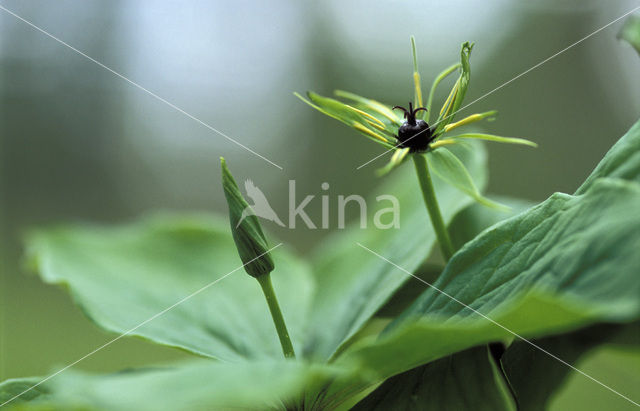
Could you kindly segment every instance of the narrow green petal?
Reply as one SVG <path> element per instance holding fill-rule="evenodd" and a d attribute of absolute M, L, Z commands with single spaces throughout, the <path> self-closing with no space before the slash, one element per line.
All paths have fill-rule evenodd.
<path fill-rule="evenodd" d="M 362 124 L 357 122 L 353 122 L 351 126 L 366 136 L 372 139 L 377 142 L 382 143 L 390 147 L 393 147 L 389 141 L 389 140 L 372 130 L 366 127 Z"/>
<path fill-rule="evenodd" d="M 382 127 L 383 130 L 385 126 L 384 123 L 379 120 L 373 116 L 366 112 L 349 105 L 344 104 L 346 105 L 345 106 L 359 114 L 363 116 L 367 121 L 369 123 L 373 125 L 375 124 L 375 128 Z"/>
<path fill-rule="evenodd" d="M 448 76 L 461 66 L 461 63 L 455 63 L 441 72 L 434 80 L 431 87 L 428 98 L 427 103 L 427 107 L 426 105 L 427 111 L 425 121 L 430 122 L 430 115 L 432 104 L 436 89 L 440 82 L 441 82 Z"/>
<path fill-rule="evenodd" d="M 429 156 L 429 166 L 433 172 L 445 181 L 468 195 L 474 199 L 479 203 L 488 207 L 506 211 L 510 208 L 495 202 L 481 195 L 469 173 L 462 162 L 450 151 L 446 148 L 440 148 L 437 150 L 433 150 L 427 153 Z"/>
<path fill-rule="evenodd" d="M 423 99 L 422 94 L 421 81 L 418 66 L 417 51 L 416 49 L 415 38 L 413 35 L 410 37 L 411 43 L 414 72 L 413 71 L 414 89 L 414 103 L 416 107 L 423 107 Z M 424 118 L 424 113 L 425 112 L 421 113 L 421 117 Z"/>
<path fill-rule="evenodd" d="M 372 140 L 389 148 L 394 147 L 389 139 L 379 134 L 375 129 L 383 129 L 386 134 L 393 136 L 394 134 L 390 131 L 386 130 L 385 124 L 368 113 L 334 99 L 322 96 L 312 92 L 308 92 L 309 101 L 297 93 L 293 93 L 307 104 L 326 115 L 335 119 L 357 130 Z M 374 128 L 370 128 L 369 125 Z"/>
<path fill-rule="evenodd" d="M 313 92 L 308 91 L 307 96 L 314 104 L 330 114 L 333 117 L 349 125 L 354 121 L 358 121 L 359 122 L 364 121 L 364 117 L 351 107 L 333 98 L 325 97 Z"/>
<path fill-rule="evenodd" d="M 414 72 L 418 72 L 417 53 L 415 40 L 415 36 L 411 34 L 410 38 L 412 50 L 413 64 Z"/>
<path fill-rule="evenodd" d="M 296 92 L 293 93 L 293 94 L 308 105 L 324 114 L 337 120 L 340 121 L 344 122 L 343 120 L 336 116 L 323 109 L 317 105 L 303 97 L 303 96 Z"/>
<path fill-rule="evenodd" d="M 459 88 L 453 103 L 450 118 L 447 122 L 447 124 L 453 121 L 455 114 L 460 108 L 465 97 L 468 88 L 470 77 L 470 62 L 469 64 L 470 55 L 474 45 L 473 43 L 466 42 L 462 45 L 461 52 L 461 74 L 459 80 Z"/>
<path fill-rule="evenodd" d="M 339 97 L 345 98 L 356 102 L 383 116 L 398 126 L 402 125 L 401 119 L 387 106 L 375 100 L 366 98 L 346 91 L 340 90 L 335 90 L 334 94 Z"/>
<path fill-rule="evenodd" d="M 451 94 L 451 100 L 445 103 L 441 111 L 441 115 L 438 119 L 438 123 L 435 130 L 436 134 L 442 131 L 446 125 L 452 122 L 460 108 L 464 99 L 468 88 L 470 77 L 470 66 L 469 59 L 473 47 L 473 43 L 465 42 L 462 46 L 461 51 L 460 74 Z"/>
<path fill-rule="evenodd" d="M 534 142 L 524 139 L 520 138 L 508 137 L 503 137 L 489 134 L 477 133 L 466 133 L 462 134 L 453 136 L 448 136 L 447 139 L 462 139 L 466 138 L 477 139 L 502 143 L 513 144 L 517 144 L 529 146 L 534 148 L 538 146 L 538 144 Z"/>

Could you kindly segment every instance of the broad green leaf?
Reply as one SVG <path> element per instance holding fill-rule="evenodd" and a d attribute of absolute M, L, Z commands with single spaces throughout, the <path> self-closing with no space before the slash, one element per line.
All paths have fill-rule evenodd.
<path fill-rule="evenodd" d="M 457 351 L 487 342 L 514 338 L 513 332 L 526 338 L 557 334 L 598 322 L 631 322 L 640 316 L 640 282 L 637 277 L 640 260 L 640 215 L 629 211 L 640 209 L 640 184 L 618 180 L 600 180 L 582 197 L 557 194 L 533 209 L 493 226 L 458 251 L 434 286 L 449 296 L 429 288 L 393 327 L 377 340 L 355 343 L 337 362 L 355 362 L 369 367 L 382 378 L 399 373 Z M 391 253 L 380 253 L 401 266 Z M 407 274 L 397 269 L 393 272 L 400 276 Z"/>
<path fill-rule="evenodd" d="M 118 334 L 125 333 L 183 349 L 202 355 L 232 361 L 248 358 L 283 357 L 263 295 L 256 281 L 244 273 L 227 222 L 203 215 L 158 215 L 132 224 L 108 227 L 88 225 L 67 226 L 36 231 L 28 237 L 28 249 L 43 281 L 67 287 L 75 301 L 98 326 Z M 276 269 L 271 274 L 294 345 L 301 349 L 307 312 L 313 291 L 313 279 L 307 266 L 280 247 L 272 251 Z M 152 320 L 140 325 L 168 308 L 170 309 Z"/>
<path fill-rule="evenodd" d="M 619 178 L 633 181 L 640 182 L 640 121 L 637 121 L 630 129 L 605 155 L 598 165 L 576 192 L 576 194 L 583 194 L 594 184 L 597 179 L 604 177 L 608 177 Z"/>
<path fill-rule="evenodd" d="M 548 403 L 555 392 L 561 388 L 566 379 L 572 372 L 572 369 L 527 343 L 520 341 L 515 341 L 504 354 L 500 360 L 511 386 L 515 393 L 522 411 L 546 409 Z M 569 363 L 573 364 L 589 351 L 604 342 L 611 341 L 622 332 L 624 326 L 609 324 L 601 324 L 567 334 L 543 338 L 533 341 L 536 345 Z"/>
<path fill-rule="evenodd" d="M 470 174 L 467 170 L 463 162 L 447 148 L 442 147 L 428 153 L 427 158 L 430 169 L 440 178 L 468 195 L 480 203 L 486 206 L 506 210 L 507 208 L 499 204 L 488 199 L 482 195 L 476 186 Z"/>
<path fill-rule="evenodd" d="M 393 295 L 376 313 L 376 317 L 393 318 L 400 314 L 410 306 L 416 298 L 418 298 L 425 290 L 415 281 L 408 279 Z M 426 262 L 418 267 L 412 274 L 417 277 L 426 282 L 431 283 L 435 282 L 444 269 L 442 265 Z M 453 221 L 457 220 L 457 215 L 455 216 Z"/>
<path fill-rule="evenodd" d="M 49 391 L 45 386 L 40 385 L 30 390 L 29 389 L 40 382 L 42 378 L 35 377 L 31 378 L 22 378 L 10 379 L 0 382 L 0 407 L 4 404 L 8 407 L 16 407 L 21 404 L 29 402 L 35 402 L 44 400 L 48 397 Z"/>
<path fill-rule="evenodd" d="M 339 377 L 340 371 L 336 367 L 292 361 L 266 361 L 244 362 L 230 364 L 204 360 L 179 365 L 130 371 L 107 375 L 96 375 L 70 370 L 49 381 L 47 387 L 54 393 L 48 401 L 60 409 L 105 410 L 134 411 L 141 410 L 227 410 L 231 409 L 254 410 L 278 410 L 293 409 L 301 404 L 305 389 L 332 378 Z"/>
<path fill-rule="evenodd" d="M 462 405 L 450 406 L 465 399 L 467 394 L 479 400 L 467 404 L 468 409 L 472 403 L 475 408 L 484 405 L 496 409 L 501 409 L 492 399 L 499 402 L 504 400 L 502 387 L 503 377 L 499 374 L 499 380 L 487 379 L 472 373 L 476 371 L 486 371 L 477 366 L 479 360 L 484 360 L 483 364 L 488 366 L 487 370 L 495 368 L 495 362 L 479 355 L 485 348 L 475 348 L 474 354 L 464 351 L 393 377 L 386 382 L 359 405 L 363 409 L 372 407 L 372 403 L 379 401 L 381 409 L 425 409 L 430 407 L 434 409 L 446 408 L 445 404 L 454 409 L 466 409 Z M 510 206 L 510 212 L 505 212 L 487 208 L 476 203 L 470 205 L 455 216 L 448 228 L 455 248 L 458 249 L 488 227 L 494 224 L 519 213 L 532 206 L 530 201 L 508 198 L 500 198 L 501 202 Z M 383 317 L 395 317 L 410 305 L 425 289 L 417 281 L 411 280 L 403 285 L 376 315 Z M 443 268 L 432 264 L 424 264 L 413 274 L 431 285 L 436 281 Z M 459 378 L 446 380 L 448 384 L 442 384 L 442 375 L 452 375 L 455 371 Z M 425 392 L 425 395 L 399 394 L 405 390 Z M 394 407 L 388 402 L 401 401 Z M 510 401 L 501 407 L 508 408 Z M 440 406 L 436 406 L 436 400 L 440 401 Z M 463 376 L 469 376 L 467 381 Z M 414 404 L 413 408 L 407 404 Z M 442 370 L 446 363 L 447 368 Z"/>
<path fill-rule="evenodd" d="M 510 207 L 508 212 L 488 208 L 476 203 L 470 205 L 455 215 L 448 228 L 452 241 L 456 250 L 475 237 L 482 231 L 494 224 L 513 216 L 533 206 L 533 203 L 526 200 L 517 199 L 506 197 L 500 197 L 500 202 Z M 425 290 L 413 281 L 409 281 L 398 289 L 392 297 L 375 315 L 382 317 L 395 317 L 408 307 Z M 430 263 L 424 263 L 412 274 L 429 283 L 434 283 L 443 270 L 442 266 Z"/>
<path fill-rule="evenodd" d="M 398 199 L 400 206 L 400 223 L 398 229 L 378 229 L 370 223 L 365 230 L 355 225 L 347 229 L 340 230 L 328 238 L 315 256 L 313 265 L 318 285 L 309 322 L 310 332 L 305 348 L 305 354 L 326 360 L 348 339 L 356 333 L 377 310 L 381 307 L 408 278 L 404 275 L 398 275 L 392 266 L 373 255 L 366 255 L 356 243 L 359 242 L 394 258 L 410 271 L 415 270 L 428 257 L 435 242 L 435 237 L 419 191 L 418 181 L 411 168 L 406 167 L 391 175 L 387 183 L 377 188 L 368 207 L 375 205 L 377 210 L 389 207 L 389 201 L 374 202 L 375 197 L 381 195 L 393 195 Z M 470 199 L 462 193 L 434 176 L 434 182 L 444 217 L 448 222 L 460 210 L 470 203 Z M 460 150 L 458 154 L 472 171 L 480 188 L 486 184 L 486 153 L 482 145 L 472 144 L 472 149 Z M 389 224 L 389 214 L 381 220 Z"/>
<path fill-rule="evenodd" d="M 473 239 L 484 230 L 493 225 L 516 215 L 534 206 L 534 203 L 527 200 L 505 197 L 497 197 L 499 202 L 509 207 L 509 211 L 498 210 L 486 207 L 475 202 L 457 214 L 452 221 L 448 229 L 452 241 L 456 250 L 461 248 L 465 244 Z"/>
<path fill-rule="evenodd" d="M 620 347 L 606 344 L 586 355 L 578 364 L 579 368 L 590 375 L 595 376 L 608 385 L 614 387 L 620 392 L 626 394 L 635 404 L 607 390 L 593 389 L 593 382 L 578 373 L 574 373 L 568 377 L 562 388 L 552 399 L 548 407 L 548 411 L 585 410 L 637 411 L 640 403 L 640 393 L 638 389 L 640 385 L 640 348 Z"/>
<path fill-rule="evenodd" d="M 359 366 L 363 373 L 377 377 L 379 382 L 386 378 L 466 349 L 496 341 L 501 341 L 514 338 L 511 330 L 526 338 L 547 334 L 566 332 L 587 324 L 605 315 L 607 311 L 601 307 L 588 307 L 539 290 L 521 293 L 506 304 L 502 304 L 487 316 L 491 321 L 479 315 L 465 317 L 457 316 L 449 318 L 438 315 L 426 315 L 395 327 L 377 338 L 373 337 L 356 342 L 340 356 L 334 363 L 347 367 Z"/>
<path fill-rule="evenodd" d="M 535 286 L 594 304 L 605 303 L 612 313 L 620 312 L 620 319 L 633 317 L 640 307 L 640 283 L 636 276 L 640 258 L 637 247 L 640 242 L 640 214 L 629 211 L 640 209 L 640 184 L 619 180 L 608 179 L 599 181 L 583 196 L 555 194 L 543 203 L 522 214 L 496 225 L 463 247 L 449 263 L 442 277 L 434 285 L 486 315 L 498 305 L 508 301 L 508 297 Z M 460 316 L 473 315 L 473 312 L 439 292 L 429 289 L 407 314 L 455 315 Z M 615 265 L 615 272 L 610 272 Z"/>
<path fill-rule="evenodd" d="M 495 364 L 487 346 L 473 348 L 408 371 L 390 378 L 372 393 L 353 408 L 354 411 L 419 410 L 493 411 L 506 410 L 516 410 L 515 403 L 502 374 Z"/>

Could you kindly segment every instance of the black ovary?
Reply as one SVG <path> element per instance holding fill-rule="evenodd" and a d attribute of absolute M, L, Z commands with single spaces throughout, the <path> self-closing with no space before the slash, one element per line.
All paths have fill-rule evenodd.
<path fill-rule="evenodd" d="M 419 151 L 425 151 L 432 140 L 432 131 L 427 123 L 423 120 L 418 119 L 412 124 L 408 121 L 401 126 L 398 131 L 398 147 L 405 148 L 410 148 L 410 151 L 414 152 Z"/>
<path fill-rule="evenodd" d="M 424 120 L 416 119 L 416 113 L 420 111 L 426 111 L 426 108 L 421 107 L 414 109 L 412 104 L 410 101 L 408 111 L 405 107 L 397 106 L 393 107 L 394 110 L 399 109 L 404 112 L 404 117 L 406 120 L 399 129 L 397 137 L 398 141 L 397 147 L 404 148 L 409 148 L 411 152 L 417 152 L 427 150 L 434 137 L 429 125 Z"/>

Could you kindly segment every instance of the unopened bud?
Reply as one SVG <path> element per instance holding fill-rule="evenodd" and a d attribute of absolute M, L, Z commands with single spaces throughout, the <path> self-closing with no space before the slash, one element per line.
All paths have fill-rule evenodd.
<path fill-rule="evenodd" d="M 221 157 L 222 181 L 224 192 L 228 205 L 231 230 L 240 258 L 244 264 L 244 268 L 247 273 L 255 278 L 270 273 L 274 268 L 274 263 L 269 253 L 269 248 L 268 244 L 257 217 L 253 213 L 251 208 L 242 195 L 234 179 L 226 165 L 225 159 Z"/>

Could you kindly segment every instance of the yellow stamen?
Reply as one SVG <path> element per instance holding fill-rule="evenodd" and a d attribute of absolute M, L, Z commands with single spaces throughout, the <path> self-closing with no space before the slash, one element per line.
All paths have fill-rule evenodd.
<path fill-rule="evenodd" d="M 413 73 L 415 91 L 415 95 L 417 107 L 423 107 L 423 100 L 421 86 L 420 74 L 417 71 Z"/>
<path fill-rule="evenodd" d="M 384 129 L 385 125 L 379 120 L 373 116 L 361 110 L 356 108 L 349 105 L 345 105 L 352 110 L 365 117 L 369 123 L 374 122 Z"/>
<path fill-rule="evenodd" d="M 429 122 L 431 109 L 435 91 L 440 82 L 444 80 L 447 76 L 454 72 L 454 71 L 462 65 L 460 63 L 456 63 L 446 69 L 437 76 L 433 82 L 430 90 L 427 102 L 427 112 L 425 117 L 425 121 Z"/>
<path fill-rule="evenodd" d="M 458 143 L 454 140 L 448 139 L 442 139 L 430 144 L 430 147 L 433 149 L 444 146 L 449 145 L 457 144 Z"/>
<path fill-rule="evenodd" d="M 388 119 L 394 123 L 400 125 L 402 124 L 402 122 L 395 113 L 382 104 L 374 100 L 369 100 L 370 108 Z"/>
<path fill-rule="evenodd" d="M 458 79 L 455 84 L 445 102 L 441 109 L 440 113 L 439 114 L 441 118 L 446 118 L 449 114 L 449 110 L 451 109 L 453 101 L 454 101 L 458 91 L 459 87 L 459 79 Z"/>
<path fill-rule="evenodd" d="M 387 139 L 371 130 L 366 127 L 360 123 L 354 121 L 352 124 L 353 127 L 359 131 L 360 131 L 376 139 L 386 143 L 390 143 Z"/>
<path fill-rule="evenodd" d="M 373 127 L 379 130 L 384 131 L 386 130 L 386 128 L 383 124 L 382 126 L 377 123 L 373 122 L 369 120 L 367 120 L 367 123 L 371 125 Z"/>
<path fill-rule="evenodd" d="M 491 111 L 489 112 L 473 114 L 457 122 L 446 125 L 443 130 L 446 132 L 462 126 L 476 122 L 488 117 L 495 115 L 498 111 Z"/>
<path fill-rule="evenodd" d="M 466 133 L 460 135 L 450 136 L 449 139 L 462 139 L 466 138 L 477 139 L 502 143 L 515 144 L 520 144 L 529 146 L 533 147 L 537 147 L 537 143 L 525 139 L 519 138 L 509 137 L 505 137 L 488 134 L 478 133 Z"/>
<path fill-rule="evenodd" d="M 333 93 L 337 96 L 353 100 L 361 103 L 367 106 L 372 110 L 380 114 L 396 124 L 401 125 L 402 123 L 395 113 L 383 104 L 375 100 L 365 98 L 352 93 L 341 90 L 337 90 Z"/>
<path fill-rule="evenodd" d="M 403 148 L 395 151 L 391 158 L 392 163 L 397 163 L 402 161 L 406 156 L 409 152 L 411 150 L 408 148 Z"/>

